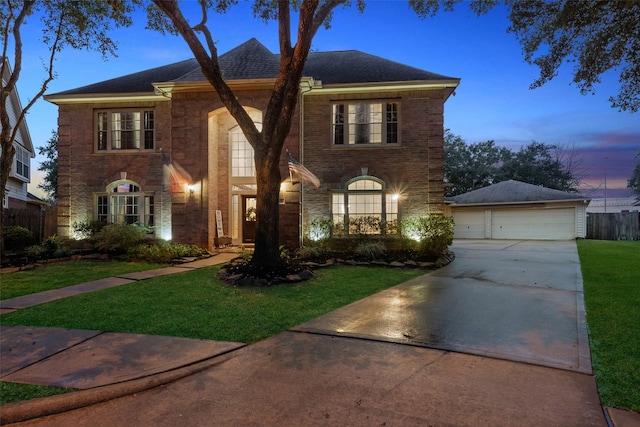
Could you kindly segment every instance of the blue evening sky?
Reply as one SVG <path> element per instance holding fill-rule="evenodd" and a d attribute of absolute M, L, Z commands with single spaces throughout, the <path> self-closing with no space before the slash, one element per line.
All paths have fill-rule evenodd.
<path fill-rule="evenodd" d="M 528 88 L 538 74 L 538 69 L 524 62 L 521 48 L 514 35 L 505 32 L 509 24 L 505 7 L 499 7 L 480 17 L 472 13 L 463 2 L 453 13 L 441 12 L 434 18 L 419 19 L 405 1 L 368 1 L 365 13 L 359 14 L 355 7 L 336 10 L 330 30 L 320 29 L 313 42 L 313 49 L 319 51 L 358 50 L 433 72 L 462 79 L 455 96 L 450 97 L 445 106 L 445 126 L 469 143 L 493 140 L 498 144 L 516 150 L 534 140 L 549 144 L 558 144 L 575 150 L 582 160 L 583 194 L 602 198 L 606 179 L 607 197 L 622 197 L 632 195 L 625 187 L 636 162 L 632 156 L 640 149 L 640 115 L 612 110 L 607 98 L 618 93 L 617 73 L 605 74 L 594 95 L 582 96 L 572 81 L 571 65 L 566 65 L 552 82 L 533 90 Z M 166 36 L 144 29 L 145 17 L 141 12 L 132 28 L 113 31 L 113 38 L 119 41 L 118 57 L 105 61 L 95 52 L 64 50 L 58 57 L 56 64 L 57 78 L 49 86 L 49 94 L 168 64 L 193 57 L 181 37 Z M 241 2 L 224 15 L 210 14 L 210 27 L 220 54 L 254 37 L 274 53 L 278 52 L 277 25 L 253 18 L 248 2 Z M 39 39 L 39 22 L 33 16 L 25 27 L 23 69 L 17 88 L 24 107 L 45 76 L 41 64 L 49 56 Z M 35 147 L 44 145 L 57 125 L 57 107 L 40 99 L 28 115 L 27 121 Z M 43 158 L 37 157 L 32 164 L 33 176 L 29 191 L 40 194 L 36 187 L 40 174 L 36 170 Z M 184 1 L 187 12 L 197 12 L 194 1 Z"/>

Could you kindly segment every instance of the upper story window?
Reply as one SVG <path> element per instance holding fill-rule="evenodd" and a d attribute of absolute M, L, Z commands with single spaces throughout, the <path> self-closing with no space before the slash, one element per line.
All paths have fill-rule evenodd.
<path fill-rule="evenodd" d="M 122 111 L 98 111 L 97 116 L 97 151 L 124 150 L 150 150 L 154 148 L 154 111 L 150 110 L 141 111 L 129 110 Z"/>
<path fill-rule="evenodd" d="M 28 151 L 20 147 L 16 147 L 15 157 L 15 166 L 14 170 L 16 175 L 25 179 L 28 180 L 30 179 L 30 156 Z"/>
<path fill-rule="evenodd" d="M 334 145 L 378 144 L 399 144 L 399 102 L 370 102 L 336 103 L 332 105 L 332 140 Z"/>
<path fill-rule="evenodd" d="M 256 177 L 256 172 L 254 156 L 254 151 L 240 127 L 238 125 L 229 132 L 229 136 L 231 157 L 231 177 Z M 261 124 L 257 123 L 256 126 L 259 131 L 261 128 Z"/>

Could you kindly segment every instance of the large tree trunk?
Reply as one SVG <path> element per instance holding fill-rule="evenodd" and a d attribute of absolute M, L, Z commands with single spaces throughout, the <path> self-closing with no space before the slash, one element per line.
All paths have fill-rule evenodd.
<path fill-rule="evenodd" d="M 152 0 L 164 12 L 187 43 L 201 66 L 204 75 L 212 85 L 223 103 L 240 127 L 254 150 L 255 156 L 257 183 L 256 211 L 257 215 L 255 250 L 251 264 L 263 266 L 278 266 L 282 263 L 279 247 L 279 195 L 281 179 L 279 163 L 285 139 L 289 132 L 296 107 L 300 81 L 314 35 L 334 8 L 347 0 L 326 0 L 321 6 L 318 0 L 304 0 L 299 7 L 298 41 L 293 47 L 291 43 L 290 12 L 290 0 L 277 0 L 280 48 L 280 66 L 269 103 L 264 114 L 262 131 L 258 131 L 252 120 L 225 81 L 219 67 L 217 51 L 214 40 L 206 25 L 207 19 L 207 4 L 201 0 L 203 20 L 194 27 L 190 26 L 180 10 L 177 0 Z M 195 33 L 197 31 L 205 38 L 206 48 Z M 273 4 L 264 7 L 277 7 Z"/>
<path fill-rule="evenodd" d="M 256 162 L 257 191 L 256 210 L 257 216 L 255 250 L 251 263 L 259 266 L 271 265 L 277 265 L 281 263 L 279 244 L 279 198 L 281 175 L 279 165 L 280 151 L 281 144 L 271 144 L 266 140 L 264 146 L 274 146 L 264 154 L 257 150 L 255 158 Z"/>

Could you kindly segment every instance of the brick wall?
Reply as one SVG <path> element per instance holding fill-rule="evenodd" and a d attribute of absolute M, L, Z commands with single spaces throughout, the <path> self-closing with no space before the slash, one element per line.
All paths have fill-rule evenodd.
<path fill-rule="evenodd" d="M 156 212 L 162 212 L 166 216 L 168 211 L 160 206 L 161 200 L 169 200 L 170 196 L 163 187 L 163 164 L 160 150 L 166 147 L 170 140 L 170 111 L 168 102 L 145 103 L 83 104 L 64 104 L 59 106 L 58 129 L 58 182 L 59 186 L 58 209 L 58 234 L 65 236 L 71 235 L 74 222 L 93 220 L 95 216 L 94 198 L 96 193 L 103 193 L 111 182 L 122 179 L 126 172 L 126 179 L 134 181 L 140 185 L 142 191 L 156 192 Z M 155 112 L 155 150 L 134 152 L 100 152 L 96 151 L 95 111 L 99 109 L 117 109 L 119 108 L 153 108 Z M 160 215 L 159 221 L 168 220 Z"/>
<path fill-rule="evenodd" d="M 363 168 L 367 169 L 367 175 L 382 179 L 386 184 L 387 192 L 401 193 L 400 206 L 400 218 L 442 212 L 444 199 L 443 182 L 444 173 L 443 126 L 444 101 L 449 94 L 448 90 L 429 90 L 377 93 L 373 94 L 336 94 L 308 95 L 304 97 L 304 165 L 320 178 L 322 185 L 319 190 L 305 185 L 303 196 L 303 221 L 307 223 L 317 217 L 329 218 L 331 211 L 331 197 L 333 190 L 344 189 L 346 181 L 363 174 Z M 331 102 L 336 101 L 349 101 L 358 99 L 370 99 L 397 100 L 400 104 L 400 127 L 401 141 L 398 145 L 378 146 L 333 146 L 331 139 Z"/>

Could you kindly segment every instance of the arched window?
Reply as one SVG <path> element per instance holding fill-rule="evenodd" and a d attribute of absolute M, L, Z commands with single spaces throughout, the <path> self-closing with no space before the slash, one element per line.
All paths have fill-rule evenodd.
<path fill-rule="evenodd" d="M 144 226 L 154 226 L 154 193 L 142 192 L 139 185 L 133 181 L 125 180 L 120 180 L 114 182 L 107 186 L 106 193 L 96 194 L 97 219 L 108 223 L 125 224 L 138 224 Z"/>
<path fill-rule="evenodd" d="M 394 194 L 387 194 L 384 181 L 374 177 L 358 177 L 347 182 L 345 191 L 333 193 L 332 213 L 335 230 L 350 234 L 395 234 L 397 230 L 398 210 L 398 197 Z"/>

